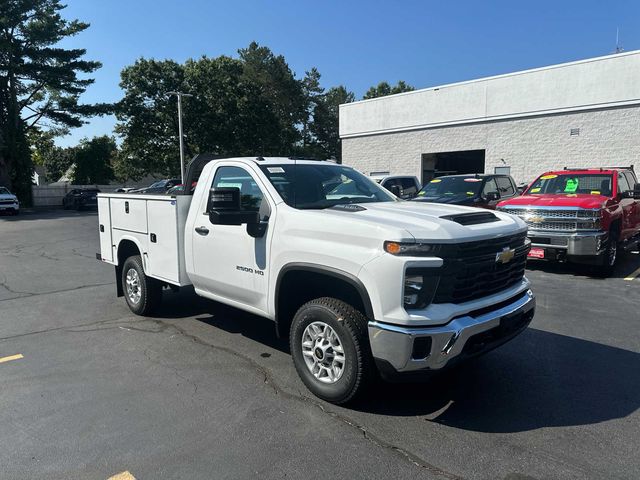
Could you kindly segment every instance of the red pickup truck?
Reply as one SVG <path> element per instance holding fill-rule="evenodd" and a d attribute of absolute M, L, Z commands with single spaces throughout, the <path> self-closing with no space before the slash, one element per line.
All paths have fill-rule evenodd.
<path fill-rule="evenodd" d="M 518 216 L 528 224 L 528 236 L 533 244 L 528 258 L 577 262 L 596 265 L 602 275 L 610 275 L 615 265 L 619 248 L 631 248 L 640 241 L 640 186 L 632 167 L 594 169 L 569 169 L 547 172 L 538 177 L 521 196 L 499 203 L 497 209 Z"/>

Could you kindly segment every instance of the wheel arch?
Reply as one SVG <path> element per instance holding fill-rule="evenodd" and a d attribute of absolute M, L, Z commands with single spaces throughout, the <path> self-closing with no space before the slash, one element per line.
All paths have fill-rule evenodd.
<path fill-rule="evenodd" d="M 286 338 L 294 315 L 301 305 L 312 299 L 327 296 L 333 297 L 347 302 L 360 311 L 369 319 L 374 317 L 371 301 L 366 288 L 362 281 L 354 275 L 336 268 L 322 265 L 306 263 L 291 263 L 284 266 L 280 271 L 277 278 L 275 290 L 275 314 L 276 332 L 280 338 Z"/>

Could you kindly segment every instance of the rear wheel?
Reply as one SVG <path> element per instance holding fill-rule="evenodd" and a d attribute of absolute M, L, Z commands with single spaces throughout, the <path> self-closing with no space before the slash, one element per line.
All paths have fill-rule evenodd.
<path fill-rule="evenodd" d="M 305 303 L 295 315 L 291 326 L 290 337 L 291 352 L 295 367 L 300 377 L 309 390 L 321 399 L 337 404 L 347 403 L 363 392 L 374 376 L 375 370 L 368 340 L 367 321 L 363 314 L 343 301 L 328 297 L 323 297 Z"/>
<path fill-rule="evenodd" d="M 160 305 L 162 298 L 162 284 L 157 280 L 149 277 L 145 275 L 140 255 L 128 257 L 125 261 L 122 270 L 122 282 L 125 299 L 131 311 L 138 315 L 147 315 Z"/>

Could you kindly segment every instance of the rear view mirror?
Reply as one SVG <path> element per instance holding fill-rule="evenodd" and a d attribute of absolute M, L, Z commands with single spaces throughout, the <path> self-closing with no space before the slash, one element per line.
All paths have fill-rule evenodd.
<path fill-rule="evenodd" d="M 236 187 L 211 188 L 208 204 L 209 219 L 212 224 L 223 225 L 257 224 L 259 221 L 259 215 L 257 211 L 243 211 L 241 208 L 241 198 L 240 189 Z"/>

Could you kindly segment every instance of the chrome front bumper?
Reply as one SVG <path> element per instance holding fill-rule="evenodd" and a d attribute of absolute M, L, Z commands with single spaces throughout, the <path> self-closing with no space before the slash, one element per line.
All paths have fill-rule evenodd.
<path fill-rule="evenodd" d="M 529 230 L 528 235 L 532 242 L 532 247 L 557 249 L 566 251 L 566 255 L 577 256 L 596 256 L 603 253 L 608 236 L 607 232 L 563 233 L 559 233 L 544 231 Z M 540 242 L 541 238 L 549 242 L 545 243 Z"/>
<path fill-rule="evenodd" d="M 373 356 L 377 362 L 388 364 L 397 372 L 412 372 L 422 370 L 439 370 L 457 357 L 475 355 L 491 349 L 518 334 L 530 323 L 535 307 L 535 298 L 530 289 L 516 296 L 512 301 L 503 302 L 494 310 L 482 309 L 454 319 L 444 326 L 414 328 L 370 321 L 368 325 L 369 337 Z M 426 349 L 422 358 L 414 358 L 426 344 Z M 416 339 L 421 344 L 420 348 L 415 349 Z"/>

